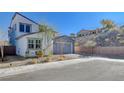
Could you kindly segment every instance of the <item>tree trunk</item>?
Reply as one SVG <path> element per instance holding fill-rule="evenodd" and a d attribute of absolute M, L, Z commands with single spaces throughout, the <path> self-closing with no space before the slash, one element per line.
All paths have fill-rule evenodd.
<path fill-rule="evenodd" d="M 4 46 L 1 46 L 1 57 L 3 63 L 4 60 Z"/>

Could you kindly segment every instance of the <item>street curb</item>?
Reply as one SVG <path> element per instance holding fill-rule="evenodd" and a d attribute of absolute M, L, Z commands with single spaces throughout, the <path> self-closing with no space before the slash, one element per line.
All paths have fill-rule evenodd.
<path fill-rule="evenodd" d="M 26 73 L 39 70 L 43 69 L 41 70 L 53 68 L 62 67 L 66 65 L 68 65 L 80 63 L 83 61 L 81 57 L 80 59 L 76 59 L 63 61 L 59 61 L 48 63 L 41 64 L 43 63 L 39 64 L 36 64 L 23 66 L 13 67 L 8 68 L 0 69 L 0 78 L 12 75 L 23 74 L 21 73 Z"/>

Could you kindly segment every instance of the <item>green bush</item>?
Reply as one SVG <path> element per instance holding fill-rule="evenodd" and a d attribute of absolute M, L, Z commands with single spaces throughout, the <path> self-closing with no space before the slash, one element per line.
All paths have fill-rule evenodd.
<path fill-rule="evenodd" d="M 44 55 L 43 51 L 37 51 L 36 53 L 37 57 L 43 57 Z"/>

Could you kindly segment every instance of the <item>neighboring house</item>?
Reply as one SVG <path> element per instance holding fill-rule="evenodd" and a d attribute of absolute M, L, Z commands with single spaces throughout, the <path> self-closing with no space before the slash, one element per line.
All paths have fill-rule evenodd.
<path fill-rule="evenodd" d="M 48 37 L 48 35 L 43 32 L 39 32 L 39 24 L 28 18 L 19 13 L 15 13 L 13 17 L 12 18 L 8 32 L 9 40 L 9 41 L 12 46 L 16 46 L 16 54 L 22 56 L 26 57 L 27 56 L 29 57 L 36 56 L 36 52 L 44 49 L 48 46 L 50 45 L 50 46 L 45 52 L 46 56 L 49 52 L 53 52 L 53 42 L 52 38 L 49 38 L 49 42 L 47 41 Z"/>
<path fill-rule="evenodd" d="M 54 40 L 53 48 L 54 54 L 73 54 L 74 52 L 74 41 L 71 37 L 67 36 L 58 36 L 60 37 L 56 37 Z"/>
<path fill-rule="evenodd" d="M 95 35 L 99 33 L 100 33 L 101 29 L 97 29 L 95 30 L 81 30 L 77 33 L 78 37 L 88 36 L 91 35 L 95 34 Z"/>

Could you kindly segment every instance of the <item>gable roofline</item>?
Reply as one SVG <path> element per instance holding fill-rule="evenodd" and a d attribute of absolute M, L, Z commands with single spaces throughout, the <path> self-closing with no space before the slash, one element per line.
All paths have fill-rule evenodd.
<path fill-rule="evenodd" d="M 38 23 L 27 17 L 23 15 L 18 12 L 15 12 L 15 13 L 12 18 L 11 20 L 10 27 L 11 27 L 12 22 L 17 14 L 30 21 L 36 24 L 36 25 L 40 25 Z"/>
<path fill-rule="evenodd" d="M 54 40 L 64 37 L 65 37 L 73 41 L 74 41 L 71 37 L 66 35 L 62 35 L 62 36 L 55 37 Z"/>
<path fill-rule="evenodd" d="M 34 34 L 40 33 L 42 32 L 31 32 L 33 33 L 29 33 L 19 36 L 20 37 L 16 37 L 16 41 L 17 40 L 23 37 Z"/>
<path fill-rule="evenodd" d="M 17 40 L 25 36 L 32 35 L 32 34 L 43 33 L 41 32 L 31 32 L 33 33 L 28 33 L 15 38 L 17 39 Z M 55 33 L 57 33 L 56 31 Z"/>

